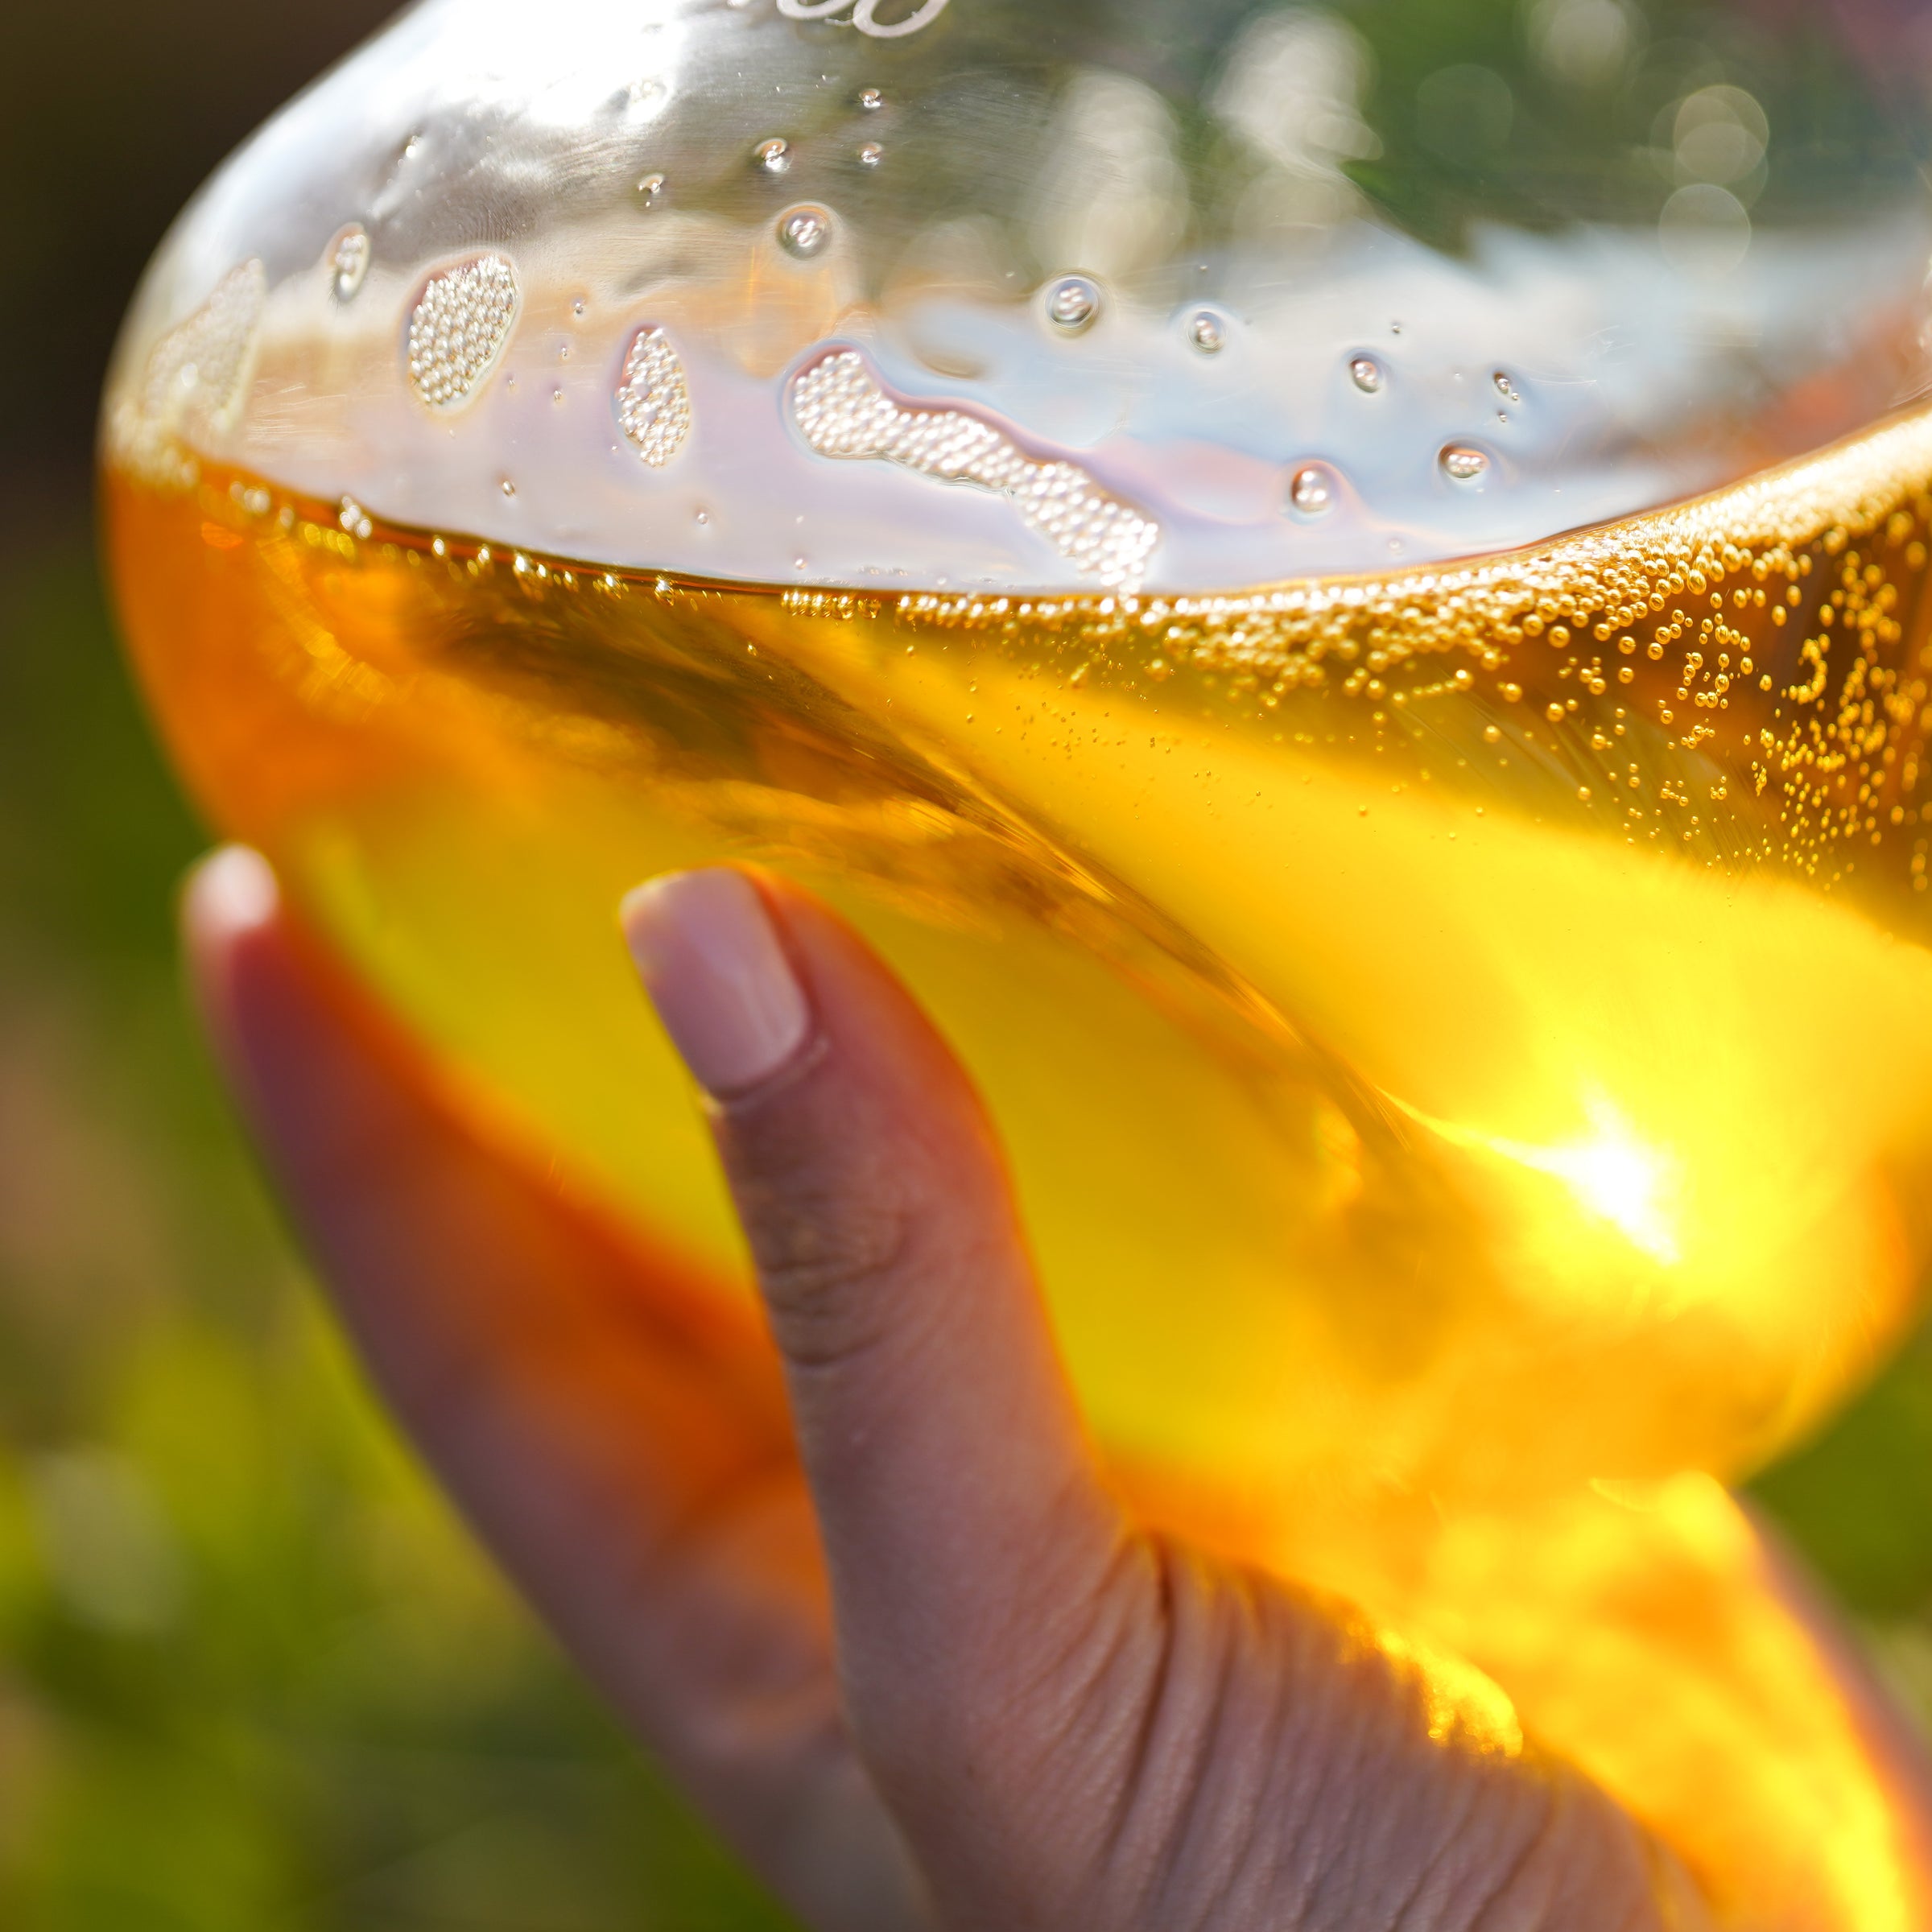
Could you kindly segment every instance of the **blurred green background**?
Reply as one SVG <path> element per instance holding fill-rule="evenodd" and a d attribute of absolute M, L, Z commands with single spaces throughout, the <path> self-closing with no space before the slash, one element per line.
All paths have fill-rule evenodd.
<path fill-rule="evenodd" d="M 112 334 L 144 261 L 179 205 L 253 124 L 385 16 L 386 0 L 341 0 L 312 12 L 245 0 L 65 0 L 10 13 L 0 68 L 0 147 L 8 189 L 0 265 L 0 1928 L 36 1932 L 773 1932 L 782 1922 L 607 1723 L 436 1497 L 369 1401 L 289 1249 L 211 1083 L 180 993 L 170 929 L 175 881 L 204 840 L 160 766 L 120 666 L 93 555 L 89 468 L 95 403 Z"/>
<path fill-rule="evenodd" d="M 342 0 L 310 14 L 242 0 L 70 0 L 14 12 L 0 71 L 0 142 L 10 191 L 0 263 L 0 1926 L 47 1932 L 544 1932 L 775 1928 L 781 1922 L 611 1729 L 427 1488 L 369 1401 L 291 1255 L 210 1082 L 180 993 L 170 932 L 171 894 L 202 838 L 158 762 L 119 666 L 92 549 L 89 460 L 95 397 L 115 322 L 166 221 L 225 151 L 299 83 L 380 19 L 383 0 Z M 1932 1711 L 1932 1341 L 1922 1339 L 1827 1439 L 1761 1484 L 1761 1493 L 1857 1613 L 1881 1668 L 1922 1715 Z"/>

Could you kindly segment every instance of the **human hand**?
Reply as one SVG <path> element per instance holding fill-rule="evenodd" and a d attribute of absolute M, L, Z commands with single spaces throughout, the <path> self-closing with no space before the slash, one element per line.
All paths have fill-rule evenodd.
<path fill-rule="evenodd" d="M 796 887 L 728 870 L 672 876 L 626 902 L 625 931 L 657 1009 L 700 1086 L 754 1259 L 783 1384 L 763 1336 L 680 1289 L 671 1266 L 559 1188 L 491 1154 L 284 911 L 265 863 L 233 848 L 202 868 L 186 900 L 188 952 L 212 1037 L 272 1170 L 381 1391 L 485 1540 L 613 1703 L 775 1889 L 823 1932 L 1636 1932 L 1705 1922 L 1677 1864 L 1581 1776 L 1530 1751 L 1505 1758 L 1460 1733 L 1432 1738 L 1424 1686 L 1346 1607 L 1208 1557 L 1135 1524 L 1108 1490 L 1060 1368 L 992 1128 L 961 1068 L 904 990 L 849 929 Z"/>

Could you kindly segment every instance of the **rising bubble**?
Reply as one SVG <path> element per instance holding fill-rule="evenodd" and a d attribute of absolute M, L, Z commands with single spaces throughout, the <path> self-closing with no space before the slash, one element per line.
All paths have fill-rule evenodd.
<path fill-rule="evenodd" d="M 1385 381 L 1385 373 L 1379 362 L 1368 356 L 1358 356 L 1353 359 L 1350 365 L 1351 378 L 1357 389 L 1365 394 L 1377 394 L 1383 389 Z"/>
<path fill-rule="evenodd" d="M 787 172 L 791 164 L 790 143 L 782 138 L 773 138 L 759 143 L 753 151 L 754 161 L 765 172 L 775 175 Z"/>

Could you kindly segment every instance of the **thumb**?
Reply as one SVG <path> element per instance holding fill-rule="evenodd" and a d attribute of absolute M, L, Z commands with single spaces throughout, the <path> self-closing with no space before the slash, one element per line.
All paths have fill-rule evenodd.
<path fill-rule="evenodd" d="M 845 925 L 804 894 L 774 880 L 720 870 L 671 876 L 644 887 L 625 903 L 625 933 L 659 1013 L 703 1088 L 788 1378 L 795 1426 L 828 1554 L 846 1694 L 861 1748 L 897 1798 L 944 1807 L 956 1838 L 968 1764 L 1051 1751 L 1055 1679 L 1065 1680 L 1128 1538 L 1119 1509 L 1102 1484 L 1051 1335 L 998 1149 L 980 1102 L 947 1045 L 887 969 Z"/>

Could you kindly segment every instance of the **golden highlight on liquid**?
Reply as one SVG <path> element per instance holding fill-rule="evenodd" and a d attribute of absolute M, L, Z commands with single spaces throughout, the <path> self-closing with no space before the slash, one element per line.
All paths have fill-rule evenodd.
<path fill-rule="evenodd" d="M 738 1245 L 683 1079 L 634 988 L 613 932 L 617 896 L 647 873 L 728 857 L 771 864 L 823 890 L 883 948 L 964 1052 L 1007 1138 L 1068 1359 L 1121 1479 L 1153 1513 L 1361 1605 L 1385 1649 L 1415 1670 L 1432 1726 L 1501 1752 L 1550 1751 L 1595 1775 L 1679 1853 L 1727 1927 L 1903 1932 L 1932 1922 L 1932 1881 L 1894 1757 L 1721 1484 L 1759 1465 L 1845 1400 L 1914 1316 L 1932 1234 L 1932 805 L 1926 795 L 1932 416 L 1918 415 L 1708 501 L 1470 566 L 1196 599 L 885 597 L 655 580 L 396 528 L 206 468 L 168 484 L 109 476 L 109 538 L 131 645 L 178 761 L 216 824 L 265 848 L 319 924 L 531 1162 L 559 1162 L 734 1294 Z"/>

